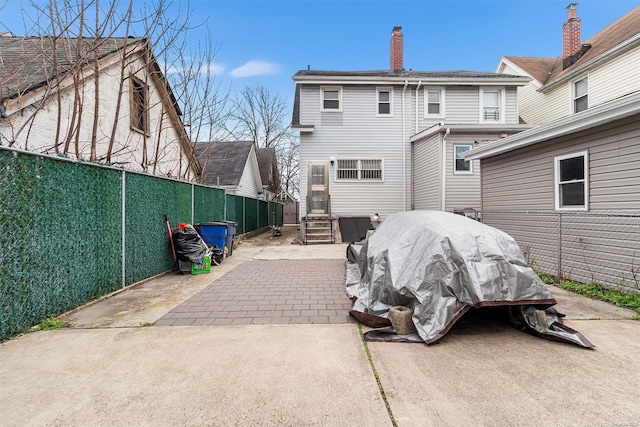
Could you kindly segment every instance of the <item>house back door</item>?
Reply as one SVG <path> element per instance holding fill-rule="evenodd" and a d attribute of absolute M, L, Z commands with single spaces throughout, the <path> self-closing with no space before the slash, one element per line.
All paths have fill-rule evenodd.
<path fill-rule="evenodd" d="M 309 213 L 328 213 L 329 173 L 328 164 L 325 162 L 310 162 L 308 165 L 308 175 L 307 179 L 308 185 L 308 199 L 310 206 L 306 207 Z"/>

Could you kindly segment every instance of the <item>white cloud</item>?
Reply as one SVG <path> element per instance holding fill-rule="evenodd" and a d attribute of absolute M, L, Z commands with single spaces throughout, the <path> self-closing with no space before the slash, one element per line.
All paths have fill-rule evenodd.
<path fill-rule="evenodd" d="M 211 63 L 201 66 L 200 71 L 201 74 L 205 74 L 208 72 L 215 75 L 219 75 L 223 73 L 225 71 L 225 67 L 223 66 L 224 65 Z"/>
<path fill-rule="evenodd" d="M 206 74 L 208 70 L 214 75 L 221 75 L 225 70 L 224 65 L 220 64 L 211 63 L 207 64 L 201 66 L 199 70 L 200 74 Z M 174 74 L 184 73 L 188 71 L 188 68 L 180 67 L 173 65 L 166 67 L 165 71 L 167 75 Z"/>
<path fill-rule="evenodd" d="M 230 76 L 239 78 L 244 77 L 248 77 L 264 75 L 274 75 L 278 74 L 279 70 L 278 64 L 273 63 L 265 61 L 252 60 L 245 63 L 245 64 L 230 71 Z"/>

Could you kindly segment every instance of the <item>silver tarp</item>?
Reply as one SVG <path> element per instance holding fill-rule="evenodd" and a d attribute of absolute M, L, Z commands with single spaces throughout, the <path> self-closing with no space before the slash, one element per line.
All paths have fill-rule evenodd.
<path fill-rule="evenodd" d="M 413 309 L 413 321 L 420 339 L 428 344 L 438 341 L 468 309 L 489 306 L 509 306 L 512 324 L 535 335 L 557 340 L 571 342 L 587 347 L 593 346 L 578 333 L 563 325 L 559 314 L 551 307 L 557 302 L 544 283 L 527 264 L 515 240 L 504 232 L 463 216 L 439 211 L 412 211 L 390 215 L 360 244 L 351 244 L 348 249 L 346 293 L 355 301 L 351 313 L 364 323 L 382 324 L 370 320 L 385 318 L 392 306 L 407 306 Z"/>

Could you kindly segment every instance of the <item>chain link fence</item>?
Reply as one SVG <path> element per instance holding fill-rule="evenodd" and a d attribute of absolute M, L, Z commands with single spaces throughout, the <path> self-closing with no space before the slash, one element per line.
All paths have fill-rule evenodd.
<path fill-rule="evenodd" d="M 482 211 L 477 213 L 481 221 L 506 232 L 515 238 L 532 268 L 565 279 L 585 283 L 597 283 L 640 291 L 640 213 L 618 212 L 570 212 L 515 210 L 507 211 Z"/>
<path fill-rule="evenodd" d="M 0 220 L 3 230 L 0 234 L 0 341 L 23 331 L 51 314 L 58 314 L 106 294 L 141 280 L 172 269 L 174 265 L 166 231 L 164 214 L 168 214 L 171 224 L 211 221 L 227 219 L 238 222 L 238 235 L 270 223 L 269 213 L 275 211 L 277 218 L 282 218 L 282 205 L 238 196 L 226 195 L 223 189 L 131 172 L 117 168 L 27 153 L 0 147 Z"/>

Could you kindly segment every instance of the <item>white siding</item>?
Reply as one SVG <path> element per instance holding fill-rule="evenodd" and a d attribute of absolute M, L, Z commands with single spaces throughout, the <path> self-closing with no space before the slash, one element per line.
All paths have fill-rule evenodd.
<path fill-rule="evenodd" d="M 505 90 L 505 123 L 512 124 L 519 123 L 518 109 L 517 100 L 517 88 L 511 87 L 507 87 Z"/>
<path fill-rule="evenodd" d="M 329 191 L 331 195 L 332 212 L 338 215 L 370 215 L 377 212 L 382 216 L 409 209 L 412 205 L 411 170 L 411 144 L 402 140 L 403 132 L 402 85 L 393 85 L 393 114 L 389 117 L 377 115 L 377 85 L 342 85 L 342 112 L 320 112 L 320 85 L 310 85 L 302 84 L 300 92 L 300 124 L 315 126 L 312 133 L 302 132 L 300 136 L 300 159 L 301 217 L 306 214 L 307 178 L 307 162 L 319 161 L 328 162 L 331 157 L 338 159 L 381 159 L 383 163 L 383 181 L 335 181 L 335 165 L 330 172 Z M 424 85 L 418 90 L 416 103 L 416 85 L 408 87 L 405 93 L 405 140 L 415 133 L 444 120 L 447 124 L 477 124 L 479 120 L 479 90 L 477 86 L 445 86 L 445 108 L 446 118 L 424 118 Z M 510 124 L 518 123 L 515 88 L 506 88 L 506 116 Z M 458 190 L 458 186 L 454 185 L 453 200 L 457 203 L 467 199 L 475 207 L 480 196 L 470 199 L 467 192 Z M 427 196 L 420 187 L 414 194 L 421 199 L 413 206 L 426 204 L 424 197 L 434 198 L 434 194 Z M 418 168 L 422 167 L 423 159 L 412 163 Z M 477 192 L 478 185 L 476 176 L 473 189 Z M 405 171 L 403 177 L 403 150 L 404 148 Z M 416 128 L 416 106 L 418 124 Z M 440 208 L 439 200 L 436 209 Z"/>
<path fill-rule="evenodd" d="M 249 197 L 254 198 L 258 198 L 258 190 L 256 187 L 257 173 L 258 175 L 259 171 L 257 171 L 252 163 L 252 155 L 255 156 L 253 149 L 252 149 L 249 156 L 247 158 L 242 175 L 237 188 L 234 194 L 241 196 Z"/>
<path fill-rule="evenodd" d="M 554 120 L 571 114 L 571 102 L 570 85 L 568 83 L 558 87 L 547 93 L 538 92 L 540 96 L 534 96 L 530 99 L 525 98 L 521 100 L 520 109 L 520 114 L 528 124 L 540 124 L 547 123 Z M 530 100 L 531 104 L 528 103 Z"/>
<path fill-rule="evenodd" d="M 446 124 L 466 124 L 479 123 L 479 87 L 454 86 L 446 87 Z"/>
<path fill-rule="evenodd" d="M 126 78 L 132 73 L 149 86 L 149 137 L 130 129 L 130 78 L 125 80 L 111 163 L 136 171 L 144 171 L 157 175 L 168 175 L 190 179 L 194 178 L 192 174 L 187 172 L 189 162 L 180 142 L 178 133 L 165 107 L 167 100 L 163 100 L 152 79 L 148 74 L 145 63 L 139 59 L 132 58 L 125 73 Z M 72 121 L 72 107 L 75 94 L 73 87 L 69 87 L 61 91 L 62 108 L 59 115 L 56 96 L 49 97 L 45 102 L 45 106 L 35 114 L 32 125 L 27 125 L 17 137 L 14 147 L 38 152 L 54 154 L 56 124 L 59 118 L 61 123 L 60 140 L 63 142 Z M 96 149 L 98 159 L 104 159 L 108 149 L 116 108 L 120 77 L 120 61 L 101 70 L 99 76 L 100 94 L 98 131 Z M 94 80 L 92 76 L 82 82 L 80 90 L 83 102 L 78 150 L 80 159 L 88 160 L 90 156 L 95 97 Z M 33 107 L 27 107 L 22 111 L 12 114 L 8 119 L 0 119 L 0 132 L 2 144 L 6 144 L 5 138 L 12 138 L 16 131 L 29 119 L 35 111 Z M 69 157 L 75 158 L 74 137 L 69 150 Z"/>
<path fill-rule="evenodd" d="M 472 160 L 472 168 L 473 174 L 454 174 L 454 145 L 470 145 L 477 148 L 475 141 L 479 141 L 480 145 L 483 141 L 488 141 L 498 139 L 497 134 L 485 135 L 474 134 L 470 135 L 458 134 L 450 134 L 446 140 L 446 175 L 445 211 L 451 211 L 468 208 L 480 209 L 481 205 L 480 180 L 480 165 L 478 160 Z"/>
<path fill-rule="evenodd" d="M 410 177 L 410 145 L 402 140 L 402 86 L 393 87 L 393 115 L 389 117 L 377 116 L 377 98 L 375 85 L 342 86 L 343 112 L 319 112 L 319 86 L 302 85 L 301 93 L 301 123 L 315 125 L 315 132 L 308 134 L 302 133 L 300 151 L 301 171 L 300 175 L 301 195 L 301 216 L 306 214 L 307 176 L 306 164 L 310 161 L 327 161 L 332 157 L 339 159 L 381 159 L 383 163 L 383 181 L 335 181 L 335 166 L 331 170 L 329 189 L 331 196 L 332 212 L 338 215 L 371 215 L 376 212 L 383 216 L 404 210 L 403 201 L 403 146 L 406 150 L 406 176 Z M 409 116 L 410 110 L 406 107 L 406 131 L 407 141 L 411 131 Z M 407 179 L 407 205 L 410 196 Z"/>
<path fill-rule="evenodd" d="M 612 60 L 599 66 L 595 67 L 589 71 L 589 108 L 617 98 L 624 95 L 640 90 L 640 46 L 639 46 Z"/>
<path fill-rule="evenodd" d="M 441 140 L 439 133 L 432 137 L 414 144 L 413 151 L 413 162 L 414 166 L 413 185 L 413 196 L 414 209 L 419 210 L 441 210 L 441 171 L 442 167 Z"/>
<path fill-rule="evenodd" d="M 538 91 L 536 85 L 529 83 L 524 86 L 518 88 L 519 116 L 528 124 L 542 124 L 537 120 L 541 120 L 541 112 L 539 106 L 545 100 L 545 95 Z"/>
<path fill-rule="evenodd" d="M 593 107 L 627 94 L 640 90 L 640 46 L 588 70 L 589 82 L 589 108 Z M 571 89 L 572 81 L 568 80 L 551 91 L 545 93 L 539 92 L 532 82 L 519 89 L 519 99 L 520 115 L 528 124 L 543 124 L 571 114 Z M 504 67 L 505 73 L 509 67 Z"/>

